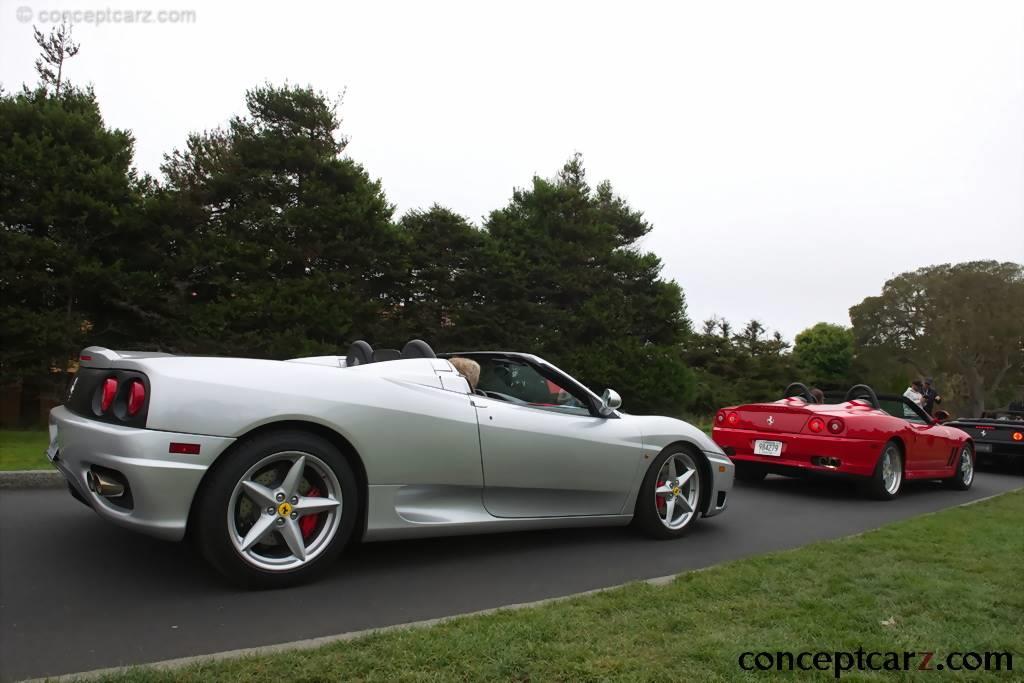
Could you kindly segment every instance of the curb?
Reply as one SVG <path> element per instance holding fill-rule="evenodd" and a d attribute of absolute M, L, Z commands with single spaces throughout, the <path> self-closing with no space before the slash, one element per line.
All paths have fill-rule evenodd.
<path fill-rule="evenodd" d="M 61 488 L 65 486 L 65 478 L 58 470 L 15 470 L 0 472 L 0 489 L 38 489 Z"/>

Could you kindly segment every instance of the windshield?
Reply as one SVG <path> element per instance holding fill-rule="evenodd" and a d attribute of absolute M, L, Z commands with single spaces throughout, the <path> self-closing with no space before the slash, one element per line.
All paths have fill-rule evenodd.
<path fill-rule="evenodd" d="M 927 416 L 920 407 L 916 406 L 912 401 L 903 397 L 880 397 L 879 401 L 881 409 L 891 415 L 918 424 L 931 424 L 931 420 Z"/>
<path fill-rule="evenodd" d="M 490 397 L 536 408 L 554 410 L 560 412 L 589 415 L 589 410 L 582 398 L 574 395 L 572 391 L 543 376 L 532 365 L 513 359 L 489 357 L 475 357 L 481 368 L 480 377 L 477 389 Z"/>

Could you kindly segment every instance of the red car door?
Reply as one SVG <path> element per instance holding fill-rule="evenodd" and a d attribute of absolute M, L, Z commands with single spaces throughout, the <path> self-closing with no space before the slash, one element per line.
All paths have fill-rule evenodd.
<path fill-rule="evenodd" d="M 941 469 L 946 467 L 951 447 L 946 436 L 946 428 L 934 424 L 932 418 L 917 404 L 904 397 L 900 399 L 903 406 L 903 416 L 908 422 L 913 435 L 913 445 L 908 444 L 907 466 L 911 471 Z"/>
<path fill-rule="evenodd" d="M 945 429 L 936 425 L 930 425 L 915 423 L 910 423 L 915 435 L 915 453 L 913 459 L 909 460 L 908 464 L 912 464 L 912 469 L 925 469 L 929 470 L 945 468 L 948 460 L 949 452 L 948 443 L 941 432 Z"/>

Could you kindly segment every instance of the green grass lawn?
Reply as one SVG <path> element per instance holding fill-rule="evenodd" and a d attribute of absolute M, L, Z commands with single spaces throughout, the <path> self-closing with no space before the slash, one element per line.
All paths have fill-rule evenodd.
<path fill-rule="evenodd" d="M 0 430 L 0 471 L 40 469 L 48 469 L 52 467 L 44 454 L 49 438 L 47 430 L 6 430 Z"/>
<path fill-rule="evenodd" d="M 352 681 L 721 681 L 807 678 L 810 673 L 744 672 L 737 663 L 742 652 L 779 651 L 935 651 L 933 666 L 951 652 L 1011 651 L 1014 674 L 1002 674 L 1001 680 L 1020 680 L 1024 666 L 1024 491 L 895 524 L 858 536 L 738 561 L 685 575 L 665 587 L 641 584 L 528 609 L 456 619 L 431 628 L 389 632 L 311 650 L 198 665 L 171 671 L 136 668 L 105 680 L 144 681 L 302 681 L 311 680 Z M 883 672 L 846 674 L 843 680 L 979 680 L 980 672 L 959 674 L 947 670 L 905 673 Z M 268 628 L 279 628 L 286 639 L 289 618 L 301 619 L 301 604 L 295 604 L 295 614 L 269 617 Z M 814 674 L 821 680 L 835 680 L 829 672 Z"/>

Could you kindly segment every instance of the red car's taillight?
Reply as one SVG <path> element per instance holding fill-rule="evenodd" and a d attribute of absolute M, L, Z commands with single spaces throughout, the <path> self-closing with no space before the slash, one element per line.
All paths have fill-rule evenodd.
<path fill-rule="evenodd" d="M 735 412 L 731 412 L 727 414 L 726 419 L 727 423 L 731 426 L 737 425 L 739 421 L 739 415 Z"/>
<path fill-rule="evenodd" d="M 818 417 L 812 417 L 808 423 L 808 429 L 812 432 L 817 433 L 821 433 L 825 428 L 825 421 Z"/>
<path fill-rule="evenodd" d="M 833 418 L 828 423 L 828 431 L 832 434 L 840 434 L 844 429 L 844 424 L 842 420 L 838 418 Z"/>
<path fill-rule="evenodd" d="M 144 405 L 146 396 L 146 392 L 144 384 L 138 380 L 133 380 L 129 386 L 127 409 L 127 413 L 130 417 L 136 415 Z"/>
<path fill-rule="evenodd" d="M 719 424 L 723 424 L 725 420 L 725 414 L 723 411 L 719 411 L 716 415 L 716 423 Z"/>
<path fill-rule="evenodd" d="M 101 412 L 106 412 L 112 404 L 117 393 L 118 386 L 118 382 L 116 378 L 110 377 L 105 380 L 102 387 L 101 402 Z"/>

